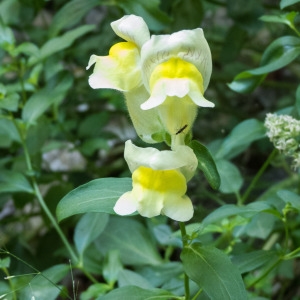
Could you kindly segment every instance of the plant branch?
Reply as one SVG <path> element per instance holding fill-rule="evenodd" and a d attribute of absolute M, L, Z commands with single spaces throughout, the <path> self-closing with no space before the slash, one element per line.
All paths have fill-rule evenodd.
<path fill-rule="evenodd" d="M 183 248 L 188 246 L 187 235 L 185 225 L 183 222 L 179 222 L 181 234 L 182 241 L 183 245 Z M 185 273 L 184 272 L 184 277 L 185 295 L 185 300 L 189 300 L 190 296 L 189 279 L 188 275 Z"/>

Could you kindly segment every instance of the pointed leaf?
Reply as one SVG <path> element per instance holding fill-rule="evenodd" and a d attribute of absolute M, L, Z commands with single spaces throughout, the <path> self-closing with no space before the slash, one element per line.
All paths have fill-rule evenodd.
<path fill-rule="evenodd" d="M 254 251 L 249 253 L 244 253 L 237 255 L 233 256 L 232 261 L 238 268 L 239 270 L 242 274 L 248 272 L 252 271 L 258 268 L 267 263 L 268 263 L 277 256 L 275 251 L 271 251 L 259 250 L 258 251 Z"/>
<path fill-rule="evenodd" d="M 27 179 L 24 175 L 18 172 L 6 170 L 1 170 L 0 173 L 0 193 L 7 193 L 22 192 L 33 193 L 33 189 L 31 185 Z"/>
<path fill-rule="evenodd" d="M 58 287 L 53 284 L 58 282 L 66 276 L 70 271 L 70 266 L 61 264 L 53 266 L 46 270 L 41 273 L 43 274 L 37 274 L 30 282 L 27 286 L 20 289 L 20 299 L 37 299 L 42 300 L 57 299 L 57 298 L 61 292 L 59 285 Z M 63 292 L 64 296 L 67 292 Z"/>
<path fill-rule="evenodd" d="M 291 6 L 292 5 L 300 2 L 300 0 L 281 0 L 280 5 L 280 9 L 282 9 L 288 6 Z"/>
<path fill-rule="evenodd" d="M 55 14 L 53 19 L 51 23 L 50 31 L 50 35 L 53 36 L 57 35 L 58 32 L 62 29 L 70 27 L 79 22 L 82 17 L 87 13 L 95 6 L 99 4 L 99 0 L 91 0 L 87 1 L 77 0 L 71 0 L 73 1 L 69 1 Z"/>
<path fill-rule="evenodd" d="M 224 140 L 219 150 L 215 155 L 217 159 L 223 158 L 230 159 L 234 157 L 242 152 L 249 147 L 252 142 L 260 139 L 264 137 L 266 133 L 266 129 L 263 122 L 259 121 L 256 119 L 248 119 L 238 124 Z"/>
<path fill-rule="evenodd" d="M 290 13 L 278 15 L 265 15 L 259 18 L 261 20 L 265 22 L 270 22 L 283 23 L 289 26 L 289 27 L 293 27 L 294 25 L 294 20 L 298 13 L 296 12 L 290 12 Z"/>
<path fill-rule="evenodd" d="M 113 251 L 109 251 L 104 262 L 103 267 L 103 276 L 106 282 L 111 286 L 113 286 L 116 281 L 117 281 L 119 272 L 123 269 L 123 266 L 120 259 L 120 254 L 118 250 L 111 250 Z"/>
<path fill-rule="evenodd" d="M 60 221 L 70 216 L 77 214 L 89 212 L 103 212 L 111 214 L 115 214 L 113 208 L 116 202 L 121 195 L 128 191 L 132 189 L 132 182 L 130 178 L 103 178 L 91 181 L 86 184 L 80 186 L 72 191 L 68 194 L 62 199 L 60 201 L 57 207 L 57 211 L 56 212 L 58 220 Z"/>
<path fill-rule="evenodd" d="M 243 178 L 239 170 L 234 164 L 229 161 L 225 160 L 217 160 L 216 163 L 219 174 L 220 174 L 221 182 L 220 188 L 219 188 L 222 193 L 237 193 L 241 188 L 243 184 Z"/>
<path fill-rule="evenodd" d="M 239 74 L 235 77 L 233 82 L 228 85 L 233 90 L 237 92 L 243 93 L 247 93 L 253 91 L 264 79 L 266 74 L 282 68 L 286 66 L 294 60 L 300 55 L 300 38 L 293 36 L 284 36 L 277 39 L 270 44 L 267 48 L 263 54 L 261 62 L 261 67 L 243 72 Z"/>
<path fill-rule="evenodd" d="M 238 270 L 231 262 L 227 255 L 218 249 L 211 246 L 202 246 L 198 243 L 195 243 L 184 248 L 181 257 L 185 271 L 189 277 L 199 285 L 211 299 L 236 300 L 247 299 L 247 295 L 242 278 Z"/>
<path fill-rule="evenodd" d="M 119 272 L 118 281 L 118 285 L 119 287 L 128 286 L 137 286 L 141 288 L 148 289 L 154 288 L 147 279 L 144 278 L 139 274 L 133 271 L 124 269 Z"/>
<path fill-rule="evenodd" d="M 282 200 L 287 204 L 289 203 L 291 206 L 300 212 L 300 196 L 291 191 L 287 190 L 281 190 L 277 192 L 277 194 L 280 198 Z"/>
<path fill-rule="evenodd" d="M 108 224 L 100 237 L 95 242 L 95 244 L 101 253 L 105 255 L 110 251 L 115 250 L 119 251 L 122 263 L 126 265 L 157 265 L 162 263 L 162 259 L 158 253 L 156 246 L 149 233 L 141 223 L 131 218 L 127 217 L 112 216 L 110 219 Z"/>
<path fill-rule="evenodd" d="M 75 40 L 89 32 L 91 31 L 96 27 L 93 25 L 84 25 L 67 32 L 61 36 L 48 40 L 41 48 L 37 56 L 32 56 L 29 60 L 28 64 L 31 66 L 52 55 L 71 46 L 71 45 Z"/>
<path fill-rule="evenodd" d="M 215 223 L 225 218 L 227 218 L 233 216 L 238 215 L 242 216 L 246 218 L 250 218 L 257 214 L 257 213 L 270 210 L 271 207 L 270 204 L 264 201 L 259 201 L 261 202 L 254 202 L 249 204 L 245 206 L 239 206 L 232 204 L 227 204 L 220 207 L 216 209 L 205 218 L 202 222 L 203 225 L 206 226 L 209 224 Z"/>
<path fill-rule="evenodd" d="M 217 169 L 216 165 L 208 149 L 203 145 L 194 139 L 189 145 L 193 150 L 198 160 L 198 167 L 204 174 L 209 183 L 213 189 L 218 189 L 220 185 L 220 176 Z"/>
<path fill-rule="evenodd" d="M 92 212 L 94 213 L 87 213 L 81 217 L 80 221 L 76 224 L 74 235 L 74 240 L 76 248 L 80 255 L 83 255 L 84 250 L 101 234 L 105 227 L 108 221 L 108 215 L 104 213 L 98 213 Z"/>
<path fill-rule="evenodd" d="M 107 294 L 108 295 L 98 297 L 96 300 L 120 300 L 118 299 L 127 300 L 169 300 L 175 298 L 175 296 L 168 291 L 167 291 L 160 289 L 152 289 L 148 290 L 135 286 L 126 286 L 124 287 L 115 289 Z"/>

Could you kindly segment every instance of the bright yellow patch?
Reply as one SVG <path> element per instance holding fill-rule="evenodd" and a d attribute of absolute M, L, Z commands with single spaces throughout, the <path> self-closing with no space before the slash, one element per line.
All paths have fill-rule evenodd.
<path fill-rule="evenodd" d="M 134 51 L 138 50 L 137 46 L 133 43 L 129 42 L 121 42 L 112 46 L 109 51 L 109 56 L 114 57 L 122 57 L 126 56 L 133 51 Z"/>
<path fill-rule="evenodd" d="M 186 193 L 186 180 L 184 176 L 180 172 L 176 170 L 154 170 L 147 167 L 141 166 L 133 172 L 132 177 L 133 181 L 133 185 L 140 185 L 141 188 L 154 191 L 161 193 L 174 193 L 182 195 Z"/>
<path fill-rule="evenodd" d="M 158 65 L 153 71 L 150 78 L 150 87 L 152 88 L 157 81 L 162 78 L 167 78 L 171 79 L 176 78 L 186 78 L 191 80 L 195 82 L 199 87 L 202 94 L 204 93 L 203 82 L 203 78 L 201 74 L 198 70 L 194 65 L 179 58 L 174 57 L 165 62 Z"/>

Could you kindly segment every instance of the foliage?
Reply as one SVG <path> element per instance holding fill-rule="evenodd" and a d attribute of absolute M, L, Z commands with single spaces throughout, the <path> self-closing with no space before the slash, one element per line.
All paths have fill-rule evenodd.
<path fill-rule="evenodd" d="M 275 148 L 267 138 L 264 120 L 267 113 L 285 114 L 300 119 L 300 53 L 299 0 L 270 1 L 266 0 L 191 0 L 137 1 L 87 0 L 55 1 L 1 0 L 0 5 L 0 215 L 0 299 L 128 299 L 281 299 L 297 299 L 299 295 L 300 216 L 299 169 L 294 169 L 289 158 Z M 136 135 L 129 119 L 123 96 L 115 90 L 91 90 L 88 84 L 89 73 L 85 69 L 91 54 L 106 55 L 115 38 L 109 24 L 125 14 L 135 14 L 144 18 L 152 32 L 168 34 L 183 29 L 202 27 L 211 49 L 214 67 L 206 97 L 215 103 L 216 108 L 199 110 L 190 144 L 198 159 L 198 174 L 189 184 L 189 192 L 196 214 L 186 227 L 163 216 L 147 219 L 135 214 L 129 217 L 116 216 L 112 208 L 120 196 L 131 189 L 131 179 L 123 158 L 124 142 L 131 138 L 136 144 L 143 145 Z M 158 149 L 164 149 L 165 144 L 158 144 Z"/>

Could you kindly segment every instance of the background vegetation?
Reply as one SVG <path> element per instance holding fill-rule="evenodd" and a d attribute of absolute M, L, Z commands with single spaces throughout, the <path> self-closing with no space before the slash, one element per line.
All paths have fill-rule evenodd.
<path fill-rule="evenodd" d="M 215 159 L 221 178 L 220 190 L 213 190 L 200 171 L 190 184 L 189 193 L 195 207 L 195 215 L 187 229 L 191 238 L 226 254 L 237 267 L 242 275 L 250 299 L 300 299 L 300 266 L 298 261 L 300 242 L 300 220 L 299 173 L 291 167 L 291 161 L 275 150 L 273 144 L 268 140 L 263 122 L 267 113 L 279 112 L 298 118 L 300 110 L 300 66 L 299 1 L 287 0 L 162 0 L 91 0 L 53 1 L 35 0 L 1 0 L 0 5 L 0 218 L 0 299 L 7 299 L 108 299 L 120 299 L 119 290 L 130 299 L 145 299 L 156 296 L 160 299 L 171 299 L 170 293 L 178 297 L 184 295 L 183 272 L 180 256 L 181 241 L 178 224 L 164 218 L 145 219 L 138 216 L 122 218 L 101 212 L 74 215 L 56 224 L 54 218 L 59 201 L 73 189 L 94 179 L 109 177 L 131 177 L 123 156 L 124 142 L 129 139 L 142 146 L 130 122 L 122 94 L 111 90 L 92 90 L 88 84 L 89 73 L 85 68 L 91 54 L 107 55 L 109 48 L 118 40 L 109 24 L 125 14 L 135 14 L 144 18 L 153 34 L 168 33 L 184 29 L 202 27 L 211 49 L 213 62 L 213 75 L 205 97 L 217 105 L 214 109 L 200 109 L 193 132 L 194 138 L 207 146 Z M 219 282 L 212 280 L 208 289 L 194 299 L 215 299 L 210 292 L 225 281 L 221 278 Z M 196 284 L 191 281 L 191 296 L 197 292 Z M 80 257 L 80 263 L 74 263 L 72 252 Z M 230 294 L 227 299 L 241 299 Z M 66 243 L 72 243 L 71 249 L 66 249 Z M 68 241 L 62 242 L 62 234 Z"/>

